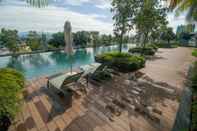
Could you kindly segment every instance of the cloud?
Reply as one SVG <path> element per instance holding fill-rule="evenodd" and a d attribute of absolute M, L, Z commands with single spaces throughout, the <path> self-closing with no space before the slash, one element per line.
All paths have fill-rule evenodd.
<path fill-rule="evenodd" d="M 35 8 L 27 6 L 22 6 L 23 3 L 18 2 L 14 4 L 8 3 L 10 4 L 5 4 L 1 6 L 0 21 L 0 28 L 5 28 L 16 29 L 20 31 L 26 31 L 33 30 L 47 32 L 53 32 L 62 31 L 65 20 L 70 20 L 72 24 L 74 33 L 75 32 L 81 30 L 85 30 L 89 31 L 94 30 L 99 31 L 102 33 L 108 33 L 106 34 L 112 33 L 113 24 L 109 22 L 105 22 L 97 18 L 102 18 L 107 16 L 95 14 L 88 14 L 88 15 L 77 12 L 72 11 L 65 8 L 58 7 L 52 6 L 47 6 L 49 7 L 38 9 L 40 8 Z M 18 6 L 16 5 L 19 4 L 20 6 Z"/>
<path fill-rule="evenodd" d="M 97 8 L 104 9 L 110 9 L 111 7 L 111 1 L 113 0 L 95 0 L 93 1 L 97 1 L 96 6 Z"/>
<path fill-rule="evenodd" d="M 76 6 L 79 6 L 85 3 L 88 3 L 92 0 L 64 0 L 65 2 L 63 3 Z"/>
<path fill-rule="evenodd" d="M 64 0 L 64 2 L 63 3 L 68 5 L 77 6 L 81 6 L 88 3 L 89 4 L 91 4 L 96 7 L 102 9 L 110 9 L 111 7 L 111 0 Z M 62 0 L 59 1 L 62 2 Z"/>
<path fill-rule="evenodd" d="M 175 16 L 175 13 L 173 12 L 171 13 L 169 13 L 167 18 L 169 22 L 168 26 L 173 27 L 174 32 L 176 32 L 176 30 L 179 24 L 180 25 L 183 24 L 181 25 L 187 24 L 186 19 L 185 21 L 186 14 L 184 13 L 179 16 Z"/>
<path fill-rule="evenodd" d="M 16 29 L 20 31 L 26 31 L 33 30 L 47 32 L 53 32 L 62 31 L 65 20 L 70 20 L 72 23 L 73 31 L 86 30 L 96 30 L 102 33 L 112 33 L 113 29 L 113 23 L 111 19 L 111 15 L 109 10 L 110 6 L 111 0 L 50 0 L 52 1 L 64 5 L 66 4 L 68 6 L 57 6 L 53 3 L 48 6 L 49 7 L 43 8 L 34 8 L 28 5 L 25 1 L 17 0 L 3 0 L 0 4 L 0 28 L 5 28 Z M 168 13 L 169 26 L 173 27 L 175 32 L 178 25 L 182 24 L 186 24 L 185 18 L 185 14 L 180 15 L 179 17 L 175 17 L 174 13 Z M 74 10 L 68 5 L 76 5 L 78 10 Z M 84 8 L 88 7 L 91 5 L 93 5 L 91 9 L 87 8 L 84 12 Z M 87 5 L 88 2 L 88 6 Z"/>

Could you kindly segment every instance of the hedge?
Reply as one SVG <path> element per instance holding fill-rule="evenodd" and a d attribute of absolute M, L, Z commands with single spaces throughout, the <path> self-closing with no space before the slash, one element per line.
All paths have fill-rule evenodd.
<path fill-rule="evenodd" d="M 139 47 L 135 47 L 137 48 L 133 48 L 129 49 L 130 54 L 131 53 L 135 53 L 145 55 L 151 55 L 151 56 L 155 54 L 156 52 L 156 50 L 152 47 L 144 47 L 146 48 Z"/>
<path fill-rule="evenodd" d="M 197 57 L 197 49 L 194 49 L 192 52 L 192 56 Z"/>
<path fill-rule="evenodd" d="M 179 45 L 180 44 L 174 43 L 169 44 L 163 43 L 159 43 L 155 45 L 160 48 L 177 48 Z"/>
<path fill-rule="evenodd" d="M 193 96 L 192 107 L 192 131 L 196 131 L 197 129 L 197 61 L 195 62 L 194 62 L 193 66 L 191 79 L 192 83 Z"/>
<path fill-rule="evenodd" d="M 96 56 L 95 59 L 96 61 L 104 64 L 108 64 L 112 69 L 117 70 L 121 72 L 130 72 L 135 71 L 139 69 L 144 67 L 145 65 L 145 61 L 144 57 L 138 56 L 134 56 L 128 53 L 110 52 L 112 53 L 107 53 Z"/>
<path fill-rule="evenodd" d="M 0 130 L 6 130 L 6 127 L 7 129 L 9 125 L 11 120 L 12 119 L 14 118 L 16 114 L 19 110 L 21 98 L 20 96 L 21 92 L 24 87 L 24 82 L 25 80 L 23 75 L 17 71 L 13 69 L 5 68 L 1 69 L 0 70 Z"/>
<path fill-rule="evenodd" d="M 148 44 L 147 47 L 154 49 L 156 51 L 160 48 L 155 44 Z"/>

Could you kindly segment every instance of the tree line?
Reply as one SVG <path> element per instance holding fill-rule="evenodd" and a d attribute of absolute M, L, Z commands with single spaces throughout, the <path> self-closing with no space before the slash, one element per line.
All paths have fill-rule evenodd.
<path fill-rule="evenodd" d="M 15 53 L 20 52 L 22 48 L 20 47 L 24 46 L 28 46 L 29 47 L 31 51 L 42 50 L 56 49 L 63 48 L 65 45 L 64 38 L 64 34 L 63 32 L 59 32 L 48 35 L 45 33 L 41 33 L 41 34 L 35 31 L 29 31 L 27 35 L 25 37 L 21 37 L 17 34 L 19 34 L 17 30 L 6 29 L 2 28 L 0 32 L 0 47 L 4 47 L 8 48 L 10 52 Z M 99 32 L 95 31 L 79 31 L 74 33 L 73 34 L 73 43 L 74 47 L 82 48 L 89 47 L 108 46 L 108 45 L 117 44 L 116 41 L 117 41 L 115 36 L 113 36 L 110 34 L 100 34 Z M 129 39 L 129 37 L 125 37 L 124 40 L 125 43 L 127 43 Z"/>

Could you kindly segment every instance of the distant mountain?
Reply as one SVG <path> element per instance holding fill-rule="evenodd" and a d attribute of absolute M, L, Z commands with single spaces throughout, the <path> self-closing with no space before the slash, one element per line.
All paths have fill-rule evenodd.
<path fill-rule="evenodd" d="M 20 38 L 24 38 L 27 37 L 28 33 L 29 32 L 18 32 L 18 34 Z"/>

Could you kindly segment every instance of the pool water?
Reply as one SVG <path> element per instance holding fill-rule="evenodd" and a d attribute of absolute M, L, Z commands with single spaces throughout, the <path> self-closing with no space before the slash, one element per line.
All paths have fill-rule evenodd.
<path fill-rule="evenodd" d="M 7 67 L 15 68 L 15 69 L 20 71 L 25 75 L 26 79 L 31 79 L 42 76 L 48 76 L 62 71 L 69 70 L 70 68 L 70 61 L 68 56 L 62 51 L 58 51 L 54 52 L 50 52 L 34 54 L 21 55 L 17 57 L 8 56 L 4 57 L 0 57 L 0 68 Z M 72 59 L 72 63 L 73 68 L 76 68 L 80 66 L 92 63 L 95 61 L 94 58 L 95 55 L 100 54 L 105 52 L 118 51 L 118 47 L 119 46 L 115 45 L 114 46 L 91 48 L 79 49 L 75 50 L 75 53 Z M 128 49 L 133 47 L 136 46 L 132 44 L 128 44 L 123 46 L 123 51 L 128 51 Z"/>

